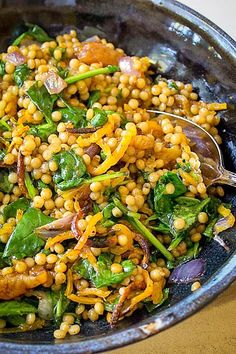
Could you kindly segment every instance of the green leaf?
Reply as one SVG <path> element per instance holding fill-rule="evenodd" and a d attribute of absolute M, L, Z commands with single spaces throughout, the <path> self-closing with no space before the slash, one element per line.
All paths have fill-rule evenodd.
<path fill-rule="evenodd" d="M 105 311 L 112 312 L 113 312 L 114 309 L 116 304 L 117 304 L 119 300 L 119 295 L 114 301 L 110 303 L 111 302 L 105 302 L 104 305 Z"/>
<path fill-rule="evenodd" d="M 53 160 L 58 164 L 58 170 L 54 173 L 53 180 L 56 185 L 59 189 L 64 190 L 70 189 L 76 187 L 81 184 L 83 180 L 82 177 L 86 174 L 87 170 L 82 158 L 78 155 L 72 150 L 67 151 L 63 151 L 53 156 Z"/>
<path fill-rule="evenodd" d="M 101 91 L 99 90 L 94 90 L 90 92 L 90 94 L 89 98 L 87 102 L 87 107 L 91 108 L 95 102 L 97 102 L 101 97 Z"/>
<path fill-rule="evenodd" d="M 69 122 L 73 123 L 74 127 L 77 128 L 87 127 L 86 115 L 86 111 L 83 109 L 76 107 L 68 106 L 67 108 L 63 108 L 59 110 L 61 112 L 62 116 L 61 122 Z"/>
<path fill-rule="evenodd" d="M 54 123 L 47 123 L 39 125 L 34 125 L 28 130 L 27 134 L 30 135 L 38 136 L 43 141 L 47 141 L 49 135 L 53 134 L 57 132 L 57 125 Z"/>
<path fill-rule="evenodd" d="M 53 106 L 58 97 L 57 95 L 50 95 L 44 85 L 40 86 L 38 81 L 34 83 L 27 91 L 27 93 L 31 100 L 43 114 L 47 122 L 52 124 L 51 114 L 53 109 Z"/>
<path fill-rule="evenodd" d="M 108 120 L 108 117 L 107 112 L 98 108 L 94 108 L 93 110 L 95 114 L 91 120 L 91 124 L 95 127 L 99 127 L 104 125 Z"/>
<path fill-rule="evenodd" d="M 61 320 L 63 315 L 69 306 L 70 300 L 64 295 L 65 289 L 61 289 L 60 291 L 56 293 L 56 292 L 51 293 L 52 299 L 53 309 L 54 321 L 58 324 L 59 324 Z"/>
<path fill-rule="evenodd" d="M 4 76 L 6 72 L 5 71 L 5 62 L 3 62 L 0 58 L 0 76 Z"/>
<path fill-rule="evenodd" d="M 86 279 L 90 280 L 97 288 L 108 286 L 115 284 L 121 283 L 125 278 L 131 275 L 135 267 L 131 260 L 126 260 L 121 263 L 124 271 L 120 273 L 116 274 L 112 273 L 110 269 L 112 262 L 111 258 L 111 254 L 103 253 L 98 258 L 98 263 L 97 261 L 98 269 L 96 272 L 93 267 L 87 259 L 82 260 L 75 266 L 75 270 Z"/>
<path fill-rule="evenodd" d="M 168 86 L 169 88 L 173 88 L 178 91 L 179 90 L 177 84 L 172 80 L 168 80 Z"/>
<path fill-rule="evenodd" d="M 185 163 L 177 163 L 176 168 L 178 169 L 182 169 L 184 171 L 189 173 L 190 171 L 191 173 L 192 168 L 191 170 L 191 166 L 189 162 Z"/>
<path fill-rule="evenodd" d="M 54 219 L 42 213 L 39 209 L 29 208 L 25 213 L 20 221 L 16 226 L 7 243 L 4 252 L 4 257 L 9 258 L 13 257 L 19 259 L 26 257 L 31 257 L 35 255 L 44 245 L 44 241 L 37 236 L 34 231 L 36 228 L 44 225 L 49 223 L 54 220 Z"/>
<path fill-rule="evenodd" d="M 191 259 L 196 258 L 199 253 L 201 249 L 199 246 L 199 242 L 195 242 L 192 247 L 188 249 L 187 253 L 185 255 L 175 258 L 175 260 L 167 262 L 167 267 L 168 269 L 172 269 L 176 267 L 181 264 L 191 260 Z"/>
<path fill-rule="evenodd" d="M 172 209 L 173 199 L 185 193 L 187 189 L 186 188 L 182 181 L 178 176 L 176 173 L 170 172 L 166 172 L 160 179 L 154 190 L 154 204 L 155 210 L 157 214 L 161 214 L 166 213 Z M 166 194 L 166 186 L 169 182 L 170 183 L 174 185 L 175 189 L 174 193 L 172 194 Z"/>
<path fill-rule="evenodd" d="M 4 267 L 8 266 L 8 264 L 4 258 L 3 256 L 3 252 L 0 252 L 0 269 L 4 268 Z"/>
<path fill-rule="evenodd" d="M 38 42 L 43 43 L 47 41 L 51 41 L 54 39 L 50 37 L 49 36 L 44 29 L 43 30 L 40 26 L 32 24 L 26 24 L 29 29 L 29 30 L 23 33 L 18 37 L 16 38 L 12 44 L 14 46 L 18 46 L 21 42 L 24 39 L 29 36 L 30 37 L 33 39 L 37 40 Z"/>
<path fill-rule="evenodd" d="M 214 237 L 214 227 L 219 218 L 220 217 L 212 219 L 208 225 L 207 226 L 204 232 L 203 233 L 204 236 L 210 239 Z"/>
<path fill-rule="evenodd" d="M 4 220 L 6 220 L 12 217 L 14 217 L 15 219 L 18 210 L 20 210 L 24 211 L 28 209 L 30 205 L 30 201 L 27 198 L 23 197 L 5 206 L 3 213 Z"/>
<path fill-rule="evenodd" d="M 3 119 L 1 119 L 0 122 L 0 130 L 5 131 L 10 131 L 11 129 L 10 125 Z"/>
<path fill-rule="evenodd" d="M 25 316 L 21 315 L 10 315 L 12 316 L 8 316 L 5 318 L 8 323 L 12 326 L 17 327 L 24 324 L 26 321 L 26 320 Z"/>
<path fill-rule="evenodd" d="M 7 150 L 6 149 L 2 149 L 1 151 L 0 149 L 0 161 L 3 161 L 5 156 L 6 156 L 7 152 Z"/>
<path fill-rule="evenodd" d="M 39 300 L 38 311 L 39 317 L 40 317 L 46 320 L 54 320 L 55 324 L 60 324 L 61 319 L 67 308 L 70 302 L 64 294 L 65 290 L 63 287 L 60 291 L 44 291 L 40 293 Z"/>
<path fill-rule="evenodd" d="M 14 76 L 14 80 L 18 87 L 22 87 L 25 81 L 28 77 L 30 75 L 31 71 L 27 65 L 28 64 L 24 64 L 17 66 L 14 73 L 13 78 Z"/>
<path fill-rule="evenodd" d="M 145 306 L 147 310 L 149 313 L 153 311 L 159 307 L 168 300 L 169 296 L 169 289 L 167 288 L 166 287 L 163 291 L 163 297 L 161 301 L 157 304 L 153 304 L 151 301 L 145 302 Z"/>
<path fill-rule="evenodd" d="M 29 174 L 28 172 L 25 172 L 25 185 L 28 192 L 28 196 L 32 199 L 37 195 L 37 191 L 33 184 Z"/>
<path fill-rule="evenodd" d="M 32 305 L 26 302 L 22 301 L 10 300 L 12 301 L 4 301 L 0 302 L 0 317 L 15 315 L 22 315 L 32 313 L 36 313 L 37 311 L 37 309 Z"/>
<path fill-rule="evenodd" d="M 37 189 L 41 191 L 43 191 L 41 190 L 49 187 L 49 185 L 45 183 L 40 180 L 38 180 L 37 183 Z"/>
<path fill-rule="evenodd" d="M 1 170 L 0 173 L 0 190 L 5 193 L 9 193 L 11 192 L 13 188 L 13 184 L 10 183 L 8 177 L 9 173 L 5 170 Z"/>

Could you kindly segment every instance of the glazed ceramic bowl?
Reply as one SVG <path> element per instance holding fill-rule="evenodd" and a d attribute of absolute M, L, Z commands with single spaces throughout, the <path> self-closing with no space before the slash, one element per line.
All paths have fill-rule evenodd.
<path fill-rule="evenodd" d="M 236 111 L 234 104 L 236 97 L 236 43 L 220 29 L 201 15 L 173 0 L 121 0 L 117 1 L 105 0 L 0 0 L 0 49 L 4 50 L 25 22 L 36 23 L 43 26 L 52 36 L 70 27 L 77 28 L 81 39 L 96 34 L 106 38 L 123 48 L 130 54 L 147 55 L 160 64 L 160 73 L 168 78 L 172 78 L 187 82 L 191 82 L 202 100 L 229 102 L 229 110 L 223 113 L 220 129 L 223 142 L 222 148 L 227 168 L 236 170 Z M 148 314 L 143 310 L 120 322 L 116 329 L 110 329 L 104 319 L 94 323 L 88 321 L 82 325 L 82 334 L 54 343 L 51 329 L 32 332 L 0 336 L 0 353 L 7 353 L 93 353 L 119 347 L 145 338 L 166 329 L 197 311 L 225 289 L 236 277 L 236 232 L 232 229 L 224 233 L 223 237 L 228 246 L 228 252 L 214 241 L 205 245 L 200 257 L 207 261 L 207 269 L 202 281 L 202 288 L 191 294 L 190 285 L 177 285 L 171 287 L 171 298 L 169 303 L 152 314 Z M 225 199 L 236 207 L 236 189 L 227 189 Z M 156 339 L 158 346 L 158 335 Z"/>

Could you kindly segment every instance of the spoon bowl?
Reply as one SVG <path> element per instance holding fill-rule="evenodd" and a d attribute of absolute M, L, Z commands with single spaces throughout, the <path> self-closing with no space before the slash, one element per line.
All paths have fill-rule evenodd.
<path fill-rule="evenodd" d="M 230 185 L 236 187 L 236 174 L 232 172 L 225 169 L 224 166 L 223 157 L 219 146 L 214 138 L 204 129 L 200 126 L 186 118 L 177 115 L 156 110 L 148 110 L 148 112 L 167 116 L 171 118 L 181 126 L 185 134 L 190 141 L 191 150 L 197 154 L 199 158 L 201 165 L 201 170 L 204 183 L 208 187 L 214 184 L 225 184 Z"/>

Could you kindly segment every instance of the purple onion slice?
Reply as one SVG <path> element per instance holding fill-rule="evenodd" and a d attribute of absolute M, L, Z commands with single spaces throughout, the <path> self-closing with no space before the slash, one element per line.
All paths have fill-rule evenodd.
<path fill-rule="evenodd" d="M 204 274 L 205 270 L 205 266 L 206 264 L 205 260 L 201 259 L 195 259 L 183 264 L 182 264 L 174 269 L 169 278 L 169 282 L 178 284 L 182 283 L 186 284 L 194 281 L 197 280 Z"/>

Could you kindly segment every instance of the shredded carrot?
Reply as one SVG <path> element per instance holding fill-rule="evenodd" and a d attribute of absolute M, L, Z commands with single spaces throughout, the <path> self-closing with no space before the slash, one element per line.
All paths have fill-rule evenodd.
<path fill-rule="evenodd" d="M 153 290 L 152 295 L 151 299 L 152 297 L 152 301 L 155 305 L 156 304 L 160 303 L 163 298 L 163 291 L 162 293 L 163 285 L 164 285 L 163 280 L 159 280 L 161 281 L 155 282 L 153 284 Z"/>
<path fill-rule="evenodd" d="M 78 296 L 85 296 L 94 295 L 99 297 L 104 298 L 108 297 L 111 293 L 112 292 L 108 290 L 104 290 L 95 288 L 85 288 L 87 289 L 82 289 L 78 291 Z"/>
<path fill-rule="evenodd" d="M 73 233 L 71 231 L 67 231 L 63 233 L 52 238 L 49 238 L 46 243 L 45 246 L 46 251 L 48 249 L 52 246 L 57 243 L 60 243 L 68 239 L 73 239 L 74 237 Z"/>
<path fill-rule="evenodd" d="M 71 269 L 68 269 L 67 274 L 67 285 L 65 293 L 65 296 L 69 296 L 72 293 L 73 289 L 73 275 Z"/>
<path fill-rule="evenodd" d="M 153 282 L 149 276 L 149 274 L 146 270 L 142 270 L 142 272 L 146 282 L 146 289 L 138 295 L 134 297 L 131 299 L 131 303 L 129 307 L 129 310 L 132 309 L 135 305 L 152 295 L 153 291 Z"/>
<path fill-rule="evenodd" d="M 225 110 L 227 109 L 227 103 L 210 103 L 208 104 L 207 105 L 207 109 L 212 111 Z"/>
<path fill-rule="evenodd" d="M 97 223 L 103 218 L 103 216 L 101 212 L 98 213 L 92 216 L 84 232 L 80 238 L 76 246 L 75 247 L 76 250 L 79 251 L 83 248 L 87 241 L 89 236 L 91 235 L 92 230 Z"/>
<path fill-rule="evenodd" d="M 188 173 L 180 169 L 179 172 L 179 173 L 182 178 L 183 179 L 184 179 L 186 184 L 189 185 L 197 186 L 198 185 L 198 181 Z"/>
<path fill-rule="evenodd" d="M 84 296 L 78 296 L 74 294 L 72 294 L 66 297 L 72 301 L 82 304 L 88 305 L 92 305 L 98 302 L 102 302 L 103 300 L 99 297 L 93 297 L 95 298 Z"/>
<path fill-rule="evenodd" d="M 217 225 L 217 224 L 215 225 L 214 230 L 217 234 L 222 232 L 228 229 L 229 228 L 233 227 L 235 223 L 235 218 L 233 214 L 231 213 L 225 218 L 225 222 L 223 224 Z"/>
<path fill-rule="evenodd" d="M 116 148 L 110 156 L 97 167 L 95 168 L 92 166 L 88 166 L 88 171 L 93 175 L 98 175 L 106 173 L 109 168 L 117 164 L 124 155 L 129 146 L 130 143 L 133 137 L 133 134 L 127 131 L 122 137 L 120 142 Z"/>
<path fill-rule="evenodd" d="M 103 127 L 99 129 L 88 138 L 82 138 L 82 136 L 79 136 L 77 140 L 78 145 L 81 147 L 87 147 L 94 143 L 98 142 L 103 136 L 112 134 L 114 127 L 114 122 L 111 122 L 113 121 L 109 119 L 109 120 Z"/>
<path fill-rule="evenodd" d="M 227 208 L 222 204 L 218 207 L 218 212 L 221 216 L 226 217 L 227 217 L 231 214 L 231 210 Z"/>

